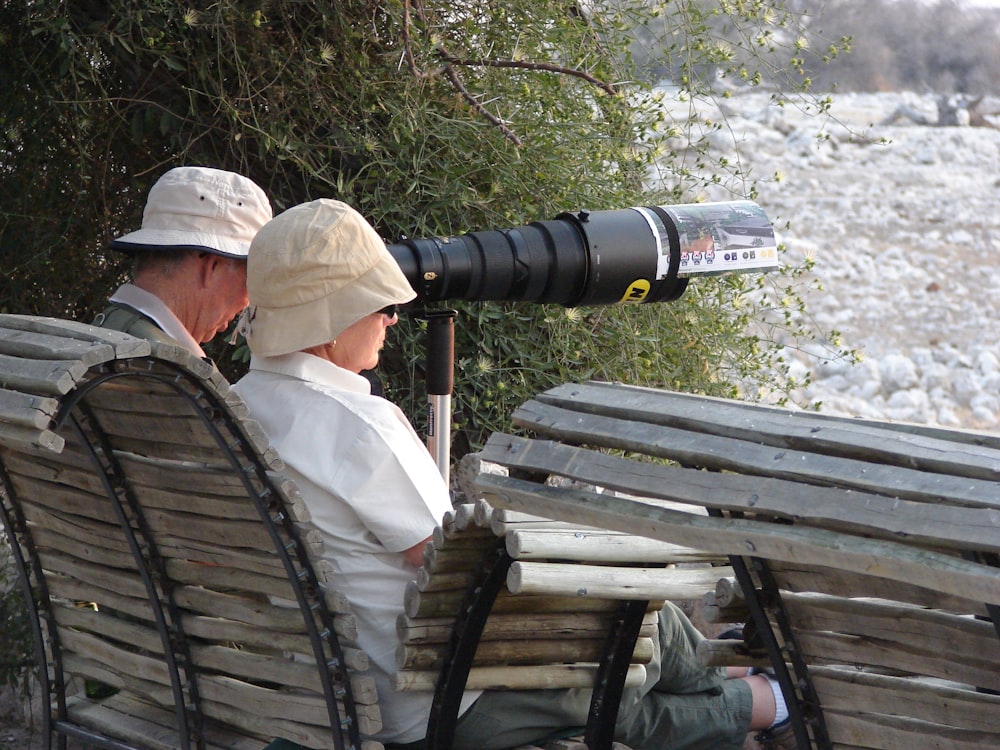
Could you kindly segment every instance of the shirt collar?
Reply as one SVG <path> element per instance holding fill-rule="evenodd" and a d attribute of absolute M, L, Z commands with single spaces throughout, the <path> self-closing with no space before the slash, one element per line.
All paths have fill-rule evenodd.
<path fill-rule="evenodd" d="M 365 378 L 317 356 L 303 352 L 294 352 L 289 354 L 274 356 L 260 356 L 252 353 L 249 369 L 280 374 L 350 392 L 370 394 L 372 384 Z"/>
<path fill-rule="evenodd" d="M 201 358 L 207 357 L 200 345 L 167 305 L 156 295 L 131 283 L 125 283 L 110 298 L 111 302 L 124 304 L 137 310 L 151 319 L 169 336 Z"/>

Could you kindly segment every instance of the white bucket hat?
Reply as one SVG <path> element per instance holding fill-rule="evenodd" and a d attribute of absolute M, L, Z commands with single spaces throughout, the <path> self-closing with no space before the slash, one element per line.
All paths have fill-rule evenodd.
<path fill-rule="evenodd" d="M 260 356 L 277 356 L 330 342 L 353 323 L 387 306 L 412 301 L 416 294 L 376 231 L 357 211 L 340 201 L 321 199 L 291 207 L 268 222 L 254 238 L 247 268 L 247 286 L 250 305 L 246 313 L 243 331 L 251 351 Z"/>
<path fill-rule="evenodd" d="M 126 252 L 161 250 L 193 250 L 206 251 L 227 257 L 246 258 L 251 241 L 258 230 L 272 218 L 272 210 L 265 192 L 250 179 L 234 173 L 211 168 L 186 166 L 172 169 L 159 178 L 149 192 L 140 229 L 113 240 L 109 247 Z"/>

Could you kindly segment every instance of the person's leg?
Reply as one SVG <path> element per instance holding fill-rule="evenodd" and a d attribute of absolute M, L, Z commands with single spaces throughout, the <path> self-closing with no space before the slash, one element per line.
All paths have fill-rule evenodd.
<path fill-rule="evenodd" d="M 680 609 L 669 603 L 660 613 L 653 660 L 647 667 L 647 677 L 642 686 L 626 689 L 619 712 L 617 738 L 638 750 L 692 750 L 702 748 L 741 748 L 746 735 L 750 731 L 754 705 L 753 683 L 743 679 L 727 679 L 726 668 L 706 668 L 696 657 L 696 646 L 703 638 Z M 456 729 L 455 750 L 492 750 L 582 733 L 590 706 L 590 690 L 542 690 L 538 691 L 486 691 L 460 719 Z"/>
<path fill-rule="evenodd" d="M 495 750 L 527 744 L 543 744 L 544 741 L 583 733 L 589 711 L 591 691 L 576 689 L 553 689 L 522 691 L 485 691 L 459 719 L 456 728 L 454 750 Z"/>
<path fill-rule="evenodd" d="M 617 739 L 639 750 L 646 748 L 681 750 L 697 748 L 740 748 L 750 728 L 753 708 L 753 695 L 750 684 L 742 680 L 729 679 L 726 668 L 706 668 L 696 656 L 697 645 L 704 637 L 676 605 L 668 603 L 660 613 L 653 661 L 647 665 L 647 678 L 642 687 L 626 690 L 619 715 Z"/>

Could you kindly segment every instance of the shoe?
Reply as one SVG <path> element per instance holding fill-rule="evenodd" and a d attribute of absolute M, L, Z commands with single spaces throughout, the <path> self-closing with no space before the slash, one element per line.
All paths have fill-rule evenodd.
<path fill-rule="evenodd" d="M 716 637 L 717 640 L 743 640 L 743 626 L 735 626 L 719 633 Z"/>
<path fill-rule="evenodd" d="M 785 720 L 768 729 L 762 731 L 755 735 L 754 740 L 759 743 L 761 750 L 798 750 L 798 745 L 791 724 L 790 720 L 786 718 Z"/>

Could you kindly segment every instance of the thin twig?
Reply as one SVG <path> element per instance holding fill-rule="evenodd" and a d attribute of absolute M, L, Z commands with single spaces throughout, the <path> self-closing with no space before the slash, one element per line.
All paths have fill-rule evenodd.
<path fill-rule="evenodd" d="M 445 72 L 451 82 L 467 102 L 478 112 L 485 118 L 499 129 L 507 139 L 517 146 L 523 145 L 521 139 L 512 131 L 497 117 L 491 114 L 466 88 L 451 65 L 445 66 Z"/>
<path fill-rule="evenodd" d="M 471 67 L 476 66 L 506 68 L 517 68 L 551 72 L 580 78 L 598 87 L 612 95 L 617 95 L 618 91 L 613 85 L 600 80 L 585 71 L 547 63 L 510 60 L 498 60 L 480 59 L 476 60 L 456 58 L 439 46 L 438 51 L 442 58 L 451 64 Z"/>

